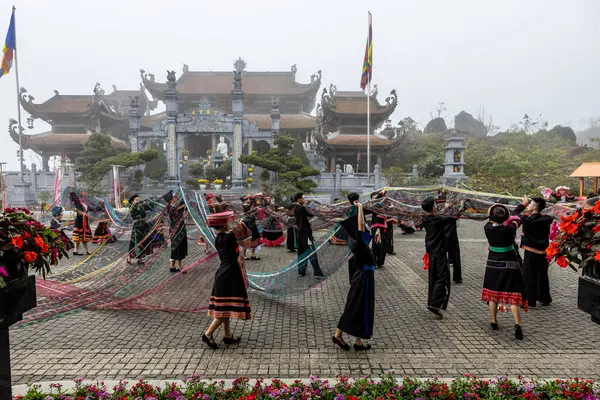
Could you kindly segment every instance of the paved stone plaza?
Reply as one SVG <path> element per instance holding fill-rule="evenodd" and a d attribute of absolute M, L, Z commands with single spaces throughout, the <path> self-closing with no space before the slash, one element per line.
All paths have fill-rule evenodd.
<path fill-rule="evenodd" d="M 366 353 L 344 352 L 332 344 L 331 338 L 344 306 L 349 285 L 347 268 L 341 269 L 321 285 L 298 296 L 274 300 L 256 292 L 249 293 L 255 318 L 251 322 L 233 322 L 234 333 L 243 339 L 239 345 L 213 351 L 202 343 L 201 336 L 211 319 L 204 313 L 173 313 L 149 311 L 107 311 L 85 310 L 26 326 L 11 328 L 13 383 L 70 379 L 77 377 L 109 379 L 173 379 L 199 374 L 207 378 L 231 378 L 236 376 L 293 378 L 314 375 L 333 377 L 337 375 L 377 375 L 391 369 L 398 375 L 412 375 L 422 377 L 452 377 L 466 373 L 484 376 L 504 374 L 546 377 L 576 376 L 600 379 L 600 326 L 591 322 L 589 316 L 576 309 L 577 273 L 551 266 L 551 279 L 554 301 L 551 306 L 532 310 L 523 317 L 524 341 L 514 340 L 511 314 L 499 315 L 500 331 L 490 331 L 486 304 L 479 301 L 487 249 L 481 222 L 462 221 L 459 228 L 463 265 L 464 284 L 453 286 L 449 308 L 443 321 L 438 321 L 426 311 L 427 272 L 422 269 L 423 233 L 396 238 L 396 255 L 387 259 L 385 269 L 376 271 L 376 310 L 373 349 Z M 248 265 L 248 269 L 275 269 L 291 258 L 284 248 L 264 250 L 263 260 Z"/>

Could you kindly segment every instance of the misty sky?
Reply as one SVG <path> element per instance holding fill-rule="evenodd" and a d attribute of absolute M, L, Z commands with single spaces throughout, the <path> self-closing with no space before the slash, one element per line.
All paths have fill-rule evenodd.
<path fill-rule="evenodd" d="M 600 115 L 600 47 L 599 0 L 371 0 L 269 1 L 115 0 L 90 1 L 74 0 L 13 0 L 17 10 L 17 41 L 21 83 L 39 103 L 47 100 L 56 88 L 62 94 L 91 94 L 96 81 L 109 93 L 115 84 L 119 89 L 134 89 L 140 86 L 139 68 L 155 74 L 158 81 L 165 81 L 166 69 L 175 69 L 179 76 L 184 62 L 193 70 L 231 70 L 234 61 L 239 55 L 247 61 L 249 71 L 286 71 L 295 63 L 298 68 L 297 80 L 306 83 L 317 70 L 323 70 L 323 85 L 334 83 L 339 90 L 358 90 L 367 30 L 367 10 L 373 13 L 374 35 L 374 83 L 378 83 L 381 102 L 394 87 L 400 99 L 393 120 L 409 116 L 425 124 L 439 101 L 445 101 L 447 122 L 462 109 L 475 115 L 482 106 L 493 118 L 494 124 L 506 128 L 527 113 L 531 116 L 542 114 L 550 125 L 569 124 L 580 129 L 583 119 Z M 0 147 L 0 161 L 7 161 L 9 169 L 17 170 L 16 146 L 6 131 L 9 117 L 17 118 L 14 69 L 0 80 L 0 127 L 6 136 Z M 3 41 L 8 26 L 12 2 L 0 0 L 0 35 Z M 50 128 L 38 120 L 30 133 L 40 133 Z M 40 162 L 28 155 L 27 162 Z M 28 114 L 23 113 L 23 126 Z"/>

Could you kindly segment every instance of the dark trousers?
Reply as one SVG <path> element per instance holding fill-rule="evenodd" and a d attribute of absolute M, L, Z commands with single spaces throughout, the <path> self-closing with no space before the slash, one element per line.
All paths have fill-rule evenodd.
<path fill-rule="evenodd" d="M 448 243 L 448 253 L 449 263 L 452 264 L 453 268 L 452 281 L 462 281 L 462 272 L 460 251 L 460 247 L 459 242 L 457 237 L 456 240 Z"/>
<path fill-rule="evenodd" d="M 316 253 L 313 246 L 308 243 L 309 238 L 297 238 L 298 250 L 298 273 L 303 276 L 306 275 L 307 269 L 308 260 L 310 260 L 315 276 L 324 274 L 320 267 Z M 307 261 L 308 254 L 310 254 Z"/>
<path fill-rule="evenodd" d="M 392 222 L 387 222 L 387 227 L 384 238 L 385 238 L 386 249 L 386 253 L 388 254 L 392 254 L 394 253 L 394 249 L 393 226 Z"/>
<path fill-rule="evenodd" d="M 450 274 L 448 264 L 447 254 L 445 253 L 430 253 L 430 264 L 428 272 L 428 307 L 429 307 L 439 310 L 446 310 L 448 304 L 450 293 L 451 284 L 450 281 Z"/>
<path fill-rule="evenodd" d="M 287 242 L 286 240 L 287 245 L 287 249 L 290 251 L 295 251 L 297 250 L 296 239 L 296 229 L 294 228 L 288 228 L 287 231 Z"/>
<path fill-rule="evenodd" d="M 549 264 L 546 258 L 545 254 L 538 254 L 525 250 L 524 255 L 524 272 L 528 302 L 530 306 L 535 307 L 538 301 L 545 304 L 550 304 L 552 301 L 550 290 L 548 272 Z"/>

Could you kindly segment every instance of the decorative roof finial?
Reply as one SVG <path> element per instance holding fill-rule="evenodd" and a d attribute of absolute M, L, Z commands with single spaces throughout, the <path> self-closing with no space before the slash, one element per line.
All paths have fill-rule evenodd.
<path fill-rule="evenodd" d="M 167 83 L 169 87 L 175 87 L 176 83 L 176 75 L 175 71 L 168 71 L 167 69 Z"/>
<path fill-rule="evenodd" d="M 294 63 L 291 67 L 291 71 L 294 75 L 297 71 L 297 65 L 295 64 Z"/>
<path fill-rule="evenodd" d="M 184 73 L 189 71 L 189 67 L 188 65 L 184 63 L 183 66 L 183 71 Z"/>
<path fill-rule="evenodd" d="M 245 72 L 245 71 L 247 64 L 240 56 L 236 61 L 235 60 L 234 67 L 235 71 L 241 73 Z"/>
<path fill-rule="evenodd" d="M 280 98 L 275 96 L 272 96 L 271 99 L 271 103 L 272 107 L 276 107 L 278 108 L 280 104 Z"/>
<path fill-rule="evenodd" d="M 117 86 L 113 84 L 112 87 L 114 89 L 112 90 L 116 92 L 117 90 Z"/>
<path fill-rule="evenodd" d="M 330 85 L 329 92 L 331 96 L 335 96 L 337 91 L 337 87 L 335 85 L 331 84 Z"/>
<path fill-rule="evenodd" d="M 199 104 L 200 109 L 203 110 L 210 110 L 211 108 L 211 103 L 210 98 L 206 97 L 208 96 L 203 96 L 200 101 Z"/>
<path fill-rule="evenodd" d="M 56 97 L 57 96 L 59 95 L 59 91 L 57 90 L 53 90 L 53 91 Z"/>
<path fill-rule="evenodd" d="M 105 92 L 101 87 L 101 84 L 97 82 L 96 82 L 93 92 L 96 97 L 103 97 Z"/>

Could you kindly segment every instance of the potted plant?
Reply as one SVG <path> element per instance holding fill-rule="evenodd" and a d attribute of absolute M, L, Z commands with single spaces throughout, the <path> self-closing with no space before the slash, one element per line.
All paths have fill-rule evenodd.
<path fill-rule="evenodd" d="M 254 168 L 253 167 L 249 167 L 248 170 L 248 174 L 251 178 L 253 175 Z"/>
<path fill-rule="evenodd" d="M 246 179 L 248 189 L 249 188 L 250 188 L 252 184 L 253 180 L 250 176 L 249 178 Z"/>
<path fill-rule="evenodd" d="M 545 254 L 549 260 L 553 260 L 562 268 L 570 267 L 576 271 L 581 271 L 583 275 L 579 277 L 578 298 L 578 308 L 591 315 L 592 321 L 600 324 L 600 202 L 578 209 L 571 216 L 562 216 L 558 226 L 554 227 L 551 237 L 552 241 Z"/>
<path fill-rule="evenodd" d="M 29 289 L 28 276 L 30 270 L 42 275 L 45 279 L 46 274 L 50 273 L 51 266 L 57 265 L 62 257 L 67 255 L 67 239 L 58 232 L 54 231 L 35 220 L 30 212 L 26 209 L 7 208 L 0 213 L 0 313 L 9 316 L 19 302 L 21 296 L 27 295 L 27 290 L 34 290 L 33 285 Z"/>
<path fill-rule="evenodd" d="M 221 179 L 216 179 L 213 181 L 216 190 L 220 190 L 222 186 L 223 182 L 223 180 Z"/>
<path fill-rule="evenodd" d="M 183 157 L 184 161 L 187 161 L 189 158 L 190 153 L 189 150 L 184 150 L 183 153 Z"/>
<path fill-rule="evenodd" d="M 207 184 L 210 182 L 206 179 L 198 179 L 199 187 L 200 185 L 200 190 L 206 190 Z"/>

